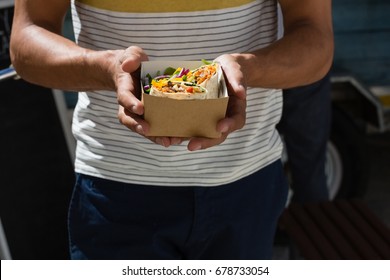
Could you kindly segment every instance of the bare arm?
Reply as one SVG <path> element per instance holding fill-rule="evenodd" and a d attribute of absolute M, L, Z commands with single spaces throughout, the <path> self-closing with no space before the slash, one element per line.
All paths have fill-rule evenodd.
<path fill-rule="evenodd" d="M 148 130 L 148 124 L 142 119 L 143 107 L 141 102 L 136 96 L 136 89 L 138 82 L 132 74 L 137 70 L 142 60 L 147 60 L 146 54 L 139 47 L 130 47 L 125 50 L 116 50 L 94 51 L 80 47 L 72 41 L 65 38 L 61 35 L 63 21 L 70 4 L 70 0 L 16 0 L 13 26 L 11 37 L 11 58 L 13 65 L 20 76 L 29 82 L 52 88 L 56 88 L 75 91 L 82 90 L 116 90 L 119 106 L 118 120 L 135 132 L 142 134 Z M 160 139 L 151 139 L 157 143 Z"/>
<path fill-rule="evenodd" d="M 283 12 L 284 32 L 284 37 L 268 47 L 251 53 L 239 54 L 233 54 L 241 66 L 243 70 L 248 86 L 271 88 L 287 88 L 311 83 L 323 77 L 327 72 L 332 64 L 333 54 L 333 36 L 331 10 L 331 0 L 279 0 Z"/>
<path fill-rule="evenodd" d="M 311 83 L 322 78 L 328 71 L 333 61 L 333 36 L 331 12 L 331 0 L 279 0 L 284 18 L 284 37 L 280 40 L 263 49 L 248 53 L 224 55 L 216 59 L 222 63 L 225 73 L 229 75 L 229 86 L 235 101 L 229 111 L 230 115 L 218 123 L 218 130 L 223 132 L 221 139 L 195 139 L 189 144 L 189 148 L 196 147 L 207 148 L 223 142 L 230 133 L 243 127 L 245 123 L 245 86 L 269 88 L 288 88 Z"/>
<path fill-rule="evenodd" d="M 11 60 L 16 70 L 25 80 L 48 87 L 72 90 L 103 89 L 115 89 L 113 76 L 113 61 L 117 60 L 120 55 L 119 51 L 93 51 L 79 47 L 73 42 L 65 38 L 61 34 L 63 21 L 70 4 L 70 0 L 16 0 L 14 18 L 11 39 Z"/>
<path fill-rule="evenodd" d="M 143 114 L 143 107 L 141 103 L 135 96 L 136 86 L 131 73 L 137 69 L 142 61 L 148 59 L 141 48 L 131 47 L 125 50 L 117 50 L 95 51 L 80 47 L 72 41 L 65 38 L 61 35 L 63 21 L 70 4 L 70 0 L 16 0 L 14 19 L 11 37 L 11 58 L 13 65 L 20 76 L 27 81 L 51 88 L 58 88 L 68 90 L 112 90 L 117 92 L 118 103 L 136 115 L 134 120 L 126 126 L 136 131 L 140 131 L 139 124 L 145 125 L 144 130 L 148 129 L 147 124 L 138 116 Z"/>

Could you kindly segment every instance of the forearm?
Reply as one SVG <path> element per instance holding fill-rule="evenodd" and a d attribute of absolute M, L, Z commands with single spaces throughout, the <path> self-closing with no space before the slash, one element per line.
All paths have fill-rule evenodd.
<path fill-rule="evenodd" d="M 332 30 L 319 30 L 310 25 L 301 25 L 288 33 L 280 40 L 269 46 L 251 53 L 237 54 L 235 55 L 242 67 L 246 80 L 248 86 L 270 88 L 288 88 L 308 84 L 316 81 L 322 78 L 329 70 L 331 66 L 333 58 L 333 39 Z"/>
<path fill-rule="evenodd" d="M 115 89 L 113 73 L 114 61 L 115 61 L 119 51 L 94 51 L 85 49 L 78 46 L 73 42 L 53 32 L 35 25 L 28 25 L 17 29 L 12 35 L 11 46 L 11 57 L 12 63 L 19 75 L 24 79 L 33 83 L 52 88 L 57 88 L 67 90 L 88 90 Z"/>

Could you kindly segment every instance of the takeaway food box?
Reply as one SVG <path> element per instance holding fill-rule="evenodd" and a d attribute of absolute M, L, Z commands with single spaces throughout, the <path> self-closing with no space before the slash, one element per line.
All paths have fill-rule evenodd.
<path fill-rule="evenodd" d="M 152 91 L 152 95 L 148 88 L 148 77 L 156 77 L 159 73 L 163 73 L 167 68 L 174 69 L 183 68 L 187 70 L 191 70 L 196 69 L 205 64 L 201 61 L 148 61 L 141 64 L 141 77 L 142 99 L 144 106 L 144 118 L 150 125 L 150 130 L 147 136 L 189 137 L 201 137 L 216 138 L 220 137 L 220 133 L 216 131 L 217 122 L 225 117 L 229 97 L 228 96 L 225 80 L 220 67 L 216 74 L 217 78 L 213 85 L 207 84 L 203 87 L 197 88 L 199 92 L 206 91 L 213 96 L 210 98 L 205 98 L 194 95 L 183 97 L 178 99 L 167 97 L 163 97 L 158 90 Z M 216 90 L 217 93 L 210 92 Z"/>

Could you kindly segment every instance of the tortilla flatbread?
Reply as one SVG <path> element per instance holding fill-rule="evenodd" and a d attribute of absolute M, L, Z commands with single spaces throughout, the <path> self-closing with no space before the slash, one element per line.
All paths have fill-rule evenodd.
<path fill-rule="evenodd" d="M 149 94 L 155 96 L 172 98 L 177 99 L 215 99 L 219 97 L 219 82 L 221 78 L 222 72 L 220 65 L 216 63 L 203 65 L 193 70 L 182 68 L 177 68 L 172 75 L 163 75 L 153 78 L 151 82 Z"/>

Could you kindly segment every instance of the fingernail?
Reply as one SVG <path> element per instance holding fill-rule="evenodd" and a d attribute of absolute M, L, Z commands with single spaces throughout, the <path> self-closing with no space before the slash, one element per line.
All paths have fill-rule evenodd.
<path fill-rule="evenodd" d="M 196 144 L 198 145 L 194 145 L 191 150 L 192 151 L 197 151 L 201 149 L 201 144 Z"/>
<path fill-rule="evenodd" d="M 143 113 L 143 109 L 142 105 L 138 104 L 133 104 L 130 108 L 130 112 L 131 112 L 138 115 L 142 115 Z"/>
<path fill-rule="evenodd" d="M 139 114 L 139 112 L 137 111 L 139 111 L 137 106 L 136 105 L 132 105 L 131 108 L 131 112 L 136 113 L 134 114 Z"/>
<path fill-rule="evenodd" d="M 180 142 L 182 142 L 180 138 L 172 138 L 171 143 L 173 145 L 178 145 L 182 143 Z"/>
<path fill-rule="evenodd" d="M 163 145 L 162 140 L 161 138 L 157 137 L 155 140 L 158 145 Z"/>
<path fill-rule="evenodd" d="M 135 129 L 137 133 L 142 134 L 140 135 L 144 135 L 144 131 L 141 125 L 137 125 Z"/>
<path fill-rule="evenodd" d="M 165 147 L 169 147 L 168 139 L 167 141 L 165 138 L 161 137 L 157 137 L 156 139 L 156 143 L 160 145 Z"/>
<path fill-rule="evenodd" d="M 229 128 L 228 126 L 224 126 L 222 127 L 220 132 L 223 133 L 224 133 L 228 132 Z"/>
<path fill-rule="evenodd" d="M 170 141 L 168 139 L 164 138 L 163 137 L 162 142 L 163 146 L 165 147 L 169 147 L 170 145 Z"/>

